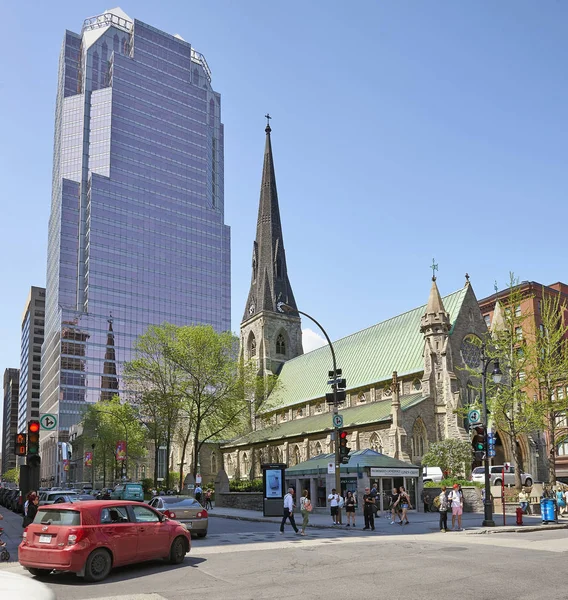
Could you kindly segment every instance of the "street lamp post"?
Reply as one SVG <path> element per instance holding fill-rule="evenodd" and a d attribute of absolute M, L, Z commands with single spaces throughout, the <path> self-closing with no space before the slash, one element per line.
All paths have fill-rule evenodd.
<path fill-rule="evenodd" d="M 491 527 L 495 526 L 492 507 L 491 496 L 487 435 L 488 429 L 488 413 L 486 395 L 486 377 L 489 366 L 493 363 L 492 379 L 496 384 L 500 383 L 502 376 L 499 366 L 499 360 L 486 356 L 486 345 L 482 343 L 481 350 L 482 382 L 482 402 L 483 422 L 485 430 L 484 482 L 485 493 L 484 510 L 484 519 L 482 525 L 487 527 Z"/>
<path fill-rule="evenodd" d="M 121 464 L 121 476 L 123 472 L 123 465 L 124 467 L 124 471 L 128 476 L 128 435 L 127 426 L 124 420 L 120 417 L 114 413 L 109 411 L 106 411 L 97 407 L 97 411 L 112 415 L 115 418 L 121 423 L 124 428 L 125 432 L 125 446 L 126 444 L 125 452 L 125 456 L 124 465 Z"/>
<path fill-rule="evenodd" d="M 336 357 L 333 345 L 326 331 L 318 321 L 310 315 L 304 312 L 290 306 L 282 302 L 278 302 L 277 309 L 281 312 L 286 313 L 295 312 L 306 317 L 316 324 L 322 332 L 325 337 L 331 351 L 333 367 L 333 380 L 338 376 Z M 341 460 L 340 459 L 340 449 L 338 437 L 336 429 L 335 434 L 335 487 L 339 495 L 341 492 L 340 469 Z M 334 416 L 338 414 L 339 402 L 337 396 L 337 385 L 332 383 L 333 397 L 333 412 Z M 341 511 L 339 511 L 339 521 L 341 524 Z"/>

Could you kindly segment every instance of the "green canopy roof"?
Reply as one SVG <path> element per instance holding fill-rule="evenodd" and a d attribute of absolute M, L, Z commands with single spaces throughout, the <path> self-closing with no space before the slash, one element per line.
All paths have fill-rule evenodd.
<path fill-rule="evenodd" d="M 420 330 L 420 321 L 426 309 L 424 305 L 341 339 L 333 342 L 337 360 L 337 367 L 342 368 L 349 390 L 370 385 L 378 382 L 390 380 L 394 370 L 401 377 L 411 374 L 423 372 L 423 352 L 424 338 Z M 328 345 L 287 361 L 283 366 L 279 376 L 279 384 L 270 397 L 269 411 L 324 397 L 330 390 L 327 380 L 328 371 L 332 369 L 332 360 Z M 444 309 L 450 314 L 452 326 L 457 318 L 468 288 L 465 287 L 443 298 Z"/>
<path fill-rule="evenodd" d="M 333 430 L 332 418 L 333 412 L 326 412 L 309 417 L 298 418 L 252 432 L 227 443 L 229 447 L 279 440 L 296 437 L 304 437 L 310 434 L 319 433 Z M 386 400 L 360 405 L 356 407 L 343 409 L 339 411 L 343 418 L 343 427 L 348 428 L 387 421 L 391 419 L 391 400 Z M 401 397 L 401 405 L 403 412 L 421 402 L 425 399 L 421 393 Z"/>
<path fill-rule="evenodd" d="M 370 449 L 366 449 L 350 453 L 349 458 L 349 463 L 340 466 L 340 473 L 352 472 L 358 468 L 370 467 L 379 468 L 391 468 L 395 469 L 406 468 L 414 468 L 419 469 L 419 466 L 404 462 L 380 453 Z M 335 460 L 335 454 L 323 454 L 286 469 L 286 477 L 310 474 L 327 474 L 327 464 Z"/>

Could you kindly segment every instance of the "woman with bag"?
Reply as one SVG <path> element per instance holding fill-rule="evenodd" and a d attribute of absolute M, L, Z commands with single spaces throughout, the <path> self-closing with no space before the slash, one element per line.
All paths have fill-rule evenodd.
<path fill-rule="evenodd" d="M 301 533 L 301 535 L 305 536 L 305 530 L 308 525 L 309 519 L 309 514 L 312 510 L 312 505 L 310 500 L 308 496 L 308 490 L 304 489 L 302 495 L 300 499 L 300 509 L 303 519 Z"/>
<path fill-rule="evenodd" d="M 401 525 L 405 524 L 409 524 L 407 513 L 408 509 L 413 509 L 410 502 L 410 498 L 404 487 L 405 486 L 400 486 L 399 491 L 399 501 L 402 509 L 402 513 L 400 516 L 400 520 L 399 524 Z"/>
<path fill-rule="evenodd" d="M 345 508 L 347 520 L 347 527 L 351 526 L 355 527 L 355 511 L 356 503 L 355 498 L 352 492 L 348 490 L 347 495 L 345 502 Z"/>
<path fill-rule="evenodd" d="M 447 530 L 447 516 L 449 505 L 448 498 L 446 492 L 446 486 L 441 486 L 441 493 L 434 500 L 434 506 L 438 508 L 439 514 L 439 521 L 440 531 L 445 533 Z"/>

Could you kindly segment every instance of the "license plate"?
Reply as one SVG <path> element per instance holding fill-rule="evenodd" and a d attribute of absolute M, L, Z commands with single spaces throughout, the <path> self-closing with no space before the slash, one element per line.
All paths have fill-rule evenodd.
<path fill-rule="evenodd" d="M 39 540 L 40 543 L 47 543 L 47 544 L 51 543 L 52 536 L 50 535 L 40 535 Z"/>
<path fill-rule="evenodd" d="M 185 525 L 186 529 L 192 529 L 192 527 L 193 523 L 191 522 L 186 522 Z"/>

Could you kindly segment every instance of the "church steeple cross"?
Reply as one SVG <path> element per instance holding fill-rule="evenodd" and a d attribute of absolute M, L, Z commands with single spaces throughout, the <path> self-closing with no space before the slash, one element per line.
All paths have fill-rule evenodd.
<path fill-rule="evenodd" d="M 271 126 L 270 125 L 270 119 L 272 119 L 272 118 L 269 114 L 268 112 L 265 116 L 265 117 L 267 120 L 267 127 Z"/>
<path fill-rule="evenodd" d="M 438 270 L 438 265 L 439 264 L 435 263 L 435 259 L 433 257 L 432 261 L 432 265 L 430 267 L 432 270 L 432 280 L 434 281 L 436 280 L 436 276 L 435 275 Z"/>

